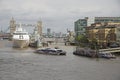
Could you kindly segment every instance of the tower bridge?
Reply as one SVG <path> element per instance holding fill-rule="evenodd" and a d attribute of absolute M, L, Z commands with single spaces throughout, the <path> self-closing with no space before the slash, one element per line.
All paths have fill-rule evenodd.
<path fill-rule="evenodd" d="M 20 26 L 27 27 L 37 27 L 38 28 L 38 32 L 41 36 L 42 34 L 42 21 L 38 21 L 37 24 L 21 24 L 22 25 Z M 17 24 L 15 20 L 14 19 L 13 17 L 10 21 L 10 27 L 9 25 L 10 31 L 11 36 L 15 30 L 18 25 L 19 27 L 20 24 Z"/>
<path fill-rule="evenodd" d="M 26 27 L 36 27 L 38 25 L 36 24 L 16 24 L 16 26 L 21 26 L 19 25 Z"/>
<path fill-rule="evenodd" d="M 38 32 L 41 37 L 42 33 L 42 21 L 39 21 L 35 24 L 17 24 L 15 20 L 14 19 L 13 17 L 10 21 L 10 23 L 7 29 L 3 32 L 1 30 L 0 34 L 0 38 L 11 38 L 12 36 L 12 35 L 16 29 L 16 27 L 22 25 L 20 26 L 27 27 L 37 27 L 38 28 Z M 9 31 L 9 32 L 8 33 L 8 31 Z"/>

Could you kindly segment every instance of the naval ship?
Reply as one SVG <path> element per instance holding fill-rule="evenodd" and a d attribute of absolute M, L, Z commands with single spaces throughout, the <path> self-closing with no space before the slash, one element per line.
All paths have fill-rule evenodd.
<path fill-rule="evenodd" d="M 13 34 L 13 38 L 12 36 L 13 42 L 13 47 L 22 48 L 28 47 L 29 43 L 29 39 L 30 39 L 28 32 L 26 32 L 26 31 L 22 29 L 21 25 L 19 26 L 18 26 Z"/>
<path fill-rule="evenodd" d="M 37 48 L 42 47 L 41 37 L 38 32 L 38 28 L 36 26 L 35 28 L 32 35 L 30 37 L 30 42 L 29 46 L 32 47 Z"/>

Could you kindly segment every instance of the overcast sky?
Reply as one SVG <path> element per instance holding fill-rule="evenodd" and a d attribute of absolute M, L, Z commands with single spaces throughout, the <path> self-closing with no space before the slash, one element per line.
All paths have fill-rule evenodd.
<path fill-rule="evenodd" d="M 74 22 L 79 19 L 82 18 L 87 17 L 85 16 L 91 17 L 107 16 L 120 17 L 120 0 L 0 0 L 0 28 L 1 26 L 3 30 L 9 26 L 9 21 L 13 16 L 17 23 L 27 23 L 36 24 L 38 20 L 42 20 L 43 24 L 43 32 L 45 32 L 47 28 L 51 28 L 53 30 L 51 31 L 60 32 L 66 32 L 66 29 L 74 30 Z"/>

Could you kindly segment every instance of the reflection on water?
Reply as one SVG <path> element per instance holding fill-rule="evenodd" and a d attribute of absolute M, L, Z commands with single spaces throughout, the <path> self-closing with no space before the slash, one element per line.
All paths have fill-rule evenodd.
<path fill-rule="evenodd" d="M 70 46 L 66 46 L 60 45 L 59 47 L 67 51 L 67 55 L 65 56 L 56 56 L 37 54 L 33 53 L 34 51 L 35 50 L 30 48 L 24 49 L 18 49 L 12 48 L 12 44 L 11 41 L 0 41 L 0 80 L 120 80 L 120 58 L 108 60 L 106 59 L 94 59 L 83 57 L 73 55 L 72 53 L 74 49 L 74 47 Z M 53 47 L 57 45 L 55 45 L 50 46 Z"/>

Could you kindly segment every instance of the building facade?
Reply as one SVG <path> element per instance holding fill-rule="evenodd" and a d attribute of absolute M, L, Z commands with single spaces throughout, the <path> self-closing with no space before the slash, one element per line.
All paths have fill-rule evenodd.
<path fill-rule="evenodd" d="M 89 26 L 93 23 L 116 23 L 114 24 L 119 23 L 120 23 L 120 17 L 89 17 L 91 18 L 85 17 L 84 19 L 80 19 L 74 22 L 74 31 L 79 34 L 84 34 L 85 29 L 83 29 L 87 26 Z"/>
<path fill-rule="evenodd" d="M 51 29 L 49 28 L 47 28 L 47 36 L 50 37 L 51 37 Z"/>
<path fill-rule="evenodd" d="M 110 23 L 108 22 L 120 23 L 120 17 L 95 17 L 94 20 L 95 23 Z"/>
<path fill-rule="evenodd" d="M 86 34 L 89 41 L 92 42 L 93 39 L 96 39 L 99 46 L 100 44 L 101 47 L 105 47 L 110 46 L 111 43 L 119 43 L 120 45 L 120 25 L 116 24 L 115 26 L 115 24 L 113 25 L 108 23 L 106 24 L 102 24 L 98 23 L 97 25 L 97 23 L 95 24 L 90 25 L 92 26 L 86 27 Z"/>
<path fill-rule="evenodd" d="M 87 27 L 88 22 L 87 24 L 88 20 L 87 22 L 88 18 L 86 16 L 84 19 L 80 19 L 75 22 L 74 21 L 74 26 L 75 36 L 78 37 L 80 35 L 85 35 L 85 27 Z"/>

